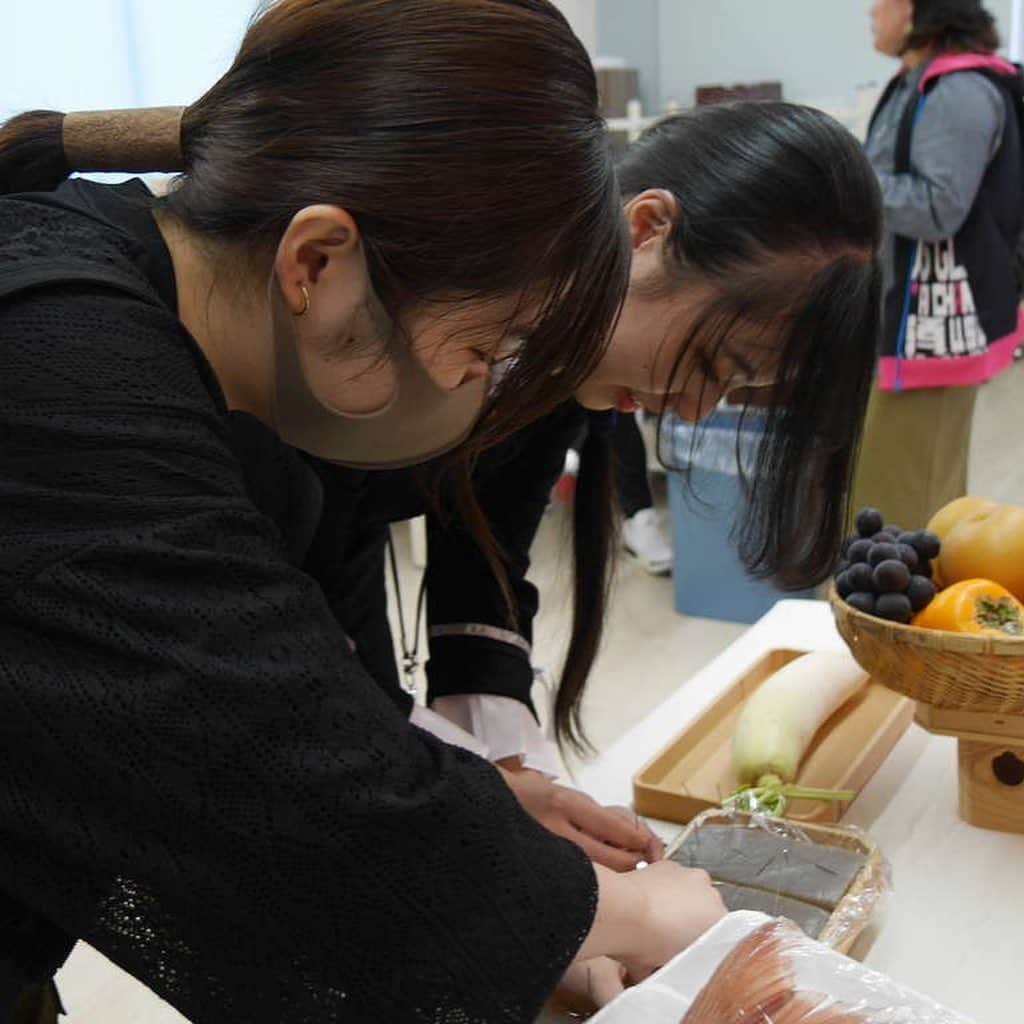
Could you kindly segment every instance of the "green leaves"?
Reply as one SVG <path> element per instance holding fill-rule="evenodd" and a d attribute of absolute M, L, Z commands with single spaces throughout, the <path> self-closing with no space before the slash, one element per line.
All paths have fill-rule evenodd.
<path fill-rule="evenodd" d="M 799 799 L 834 801 L 850 801 L 856 796 L 856 791 L 823 789 L 786 784 L 776 775 L 766 775 L 761 777 L 756 785 L 741 786 L 721 803 L 727 809 L 752 813 L 765 813 L 779 817 L 783 816 L 790 801 Z"/>

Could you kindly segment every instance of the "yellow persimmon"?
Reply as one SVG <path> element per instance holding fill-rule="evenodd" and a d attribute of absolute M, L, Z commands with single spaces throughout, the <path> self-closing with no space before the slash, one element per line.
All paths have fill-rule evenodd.
<path fill-rule="evenodd" d="M 980 514 L 984 515 L 990 510 L 998 507 L 998 503 L 974 496 L 965 496 L 948 503 L 933 515 L 927 526 L 928 531 L 938 536 L 944 545 L 950 532 L 966 518 Z M 947 580 L 942 573 L 942 567 L 939 560 L 931 562 L 933 579 L 940 585 L 957 580 Z M 984 575 L 980 573 L 971 573 L 970 577 Z"/>
<path fill-rule="evenodd" d="M 980 512 L 984 512 L 996 506 L 997 502 L 973 496 L 964 496 L 953 501 L 944 506 L 933 515 L 927 526 L 928 531 L 934 533 L 944 541 L 949 532 L 964 519 Z"/>
<path fill-rule="evenodd" d="M 986 579 L 994 581 L 1005 587 L 1019 600 L 1024 600 L 1024 506 L 1000 504 L 979 507 L 961 518 L 942 539 L 942 548 L 938 562 L 943 583 L 950 584 L 969 579 Z"/>

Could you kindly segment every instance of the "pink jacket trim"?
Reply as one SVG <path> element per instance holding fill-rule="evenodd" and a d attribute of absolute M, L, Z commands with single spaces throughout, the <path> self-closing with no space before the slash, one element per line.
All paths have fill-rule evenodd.
<path fill-rule="evenodd" d="M 1013 64 L 995 55 L 975 53 L 949 54 L 935 58 L 927 68 L 918 85 L 918 91 L 923 94 L 927 83 L 937 77 L 956 71 L 986 69 L 1002 74 L 1015 75 L 1018 71 Z"/>
<path fill-rule="evenodd" d="M 883 357 L 879 360 L 878 385 L 882 390 L 891 391 L 896 389 L 897 365 L 899 370 L 900 387 L 904 390 L 981 384 L 1012 365 L 1015 349 L 1024 342 L 1024 310 L 1018 309 L 1018 326 L 1014 332 L 990 344 L 985 352 L 973 356 L 951 357 L 922 357 L 906 359 Z"/>

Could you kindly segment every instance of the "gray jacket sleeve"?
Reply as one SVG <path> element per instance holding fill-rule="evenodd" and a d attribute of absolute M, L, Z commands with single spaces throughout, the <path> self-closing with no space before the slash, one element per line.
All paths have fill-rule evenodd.
<path fill-rule="evenodd" d="M 890 232 L 929 242 L 937 242 L 956 234 L 968 216 L 988 166 L 1001 144 L 1005 117 L 1005 106 L 999 88 L 979 73 L 963 72 L 943 77 L 929 93 L 913 133 L 911 153 L 911 172 L 902 174 L 879 173 L 887 228 Z"/>

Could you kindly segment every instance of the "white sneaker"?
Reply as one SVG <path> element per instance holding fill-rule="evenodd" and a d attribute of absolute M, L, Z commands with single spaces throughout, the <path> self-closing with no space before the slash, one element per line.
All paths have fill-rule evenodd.
<path fill-rule="evenodd" d="M 650 574 L 657 576 L 669 575 L 672 571 L 673 559 L 672 545 L 663 528 L 659 514 L 654 508 L 648 508 L 640 511 L 630 518 L 625 520 L 622 533 L 622 540 L 625 548 L 639 560 Z"/>

